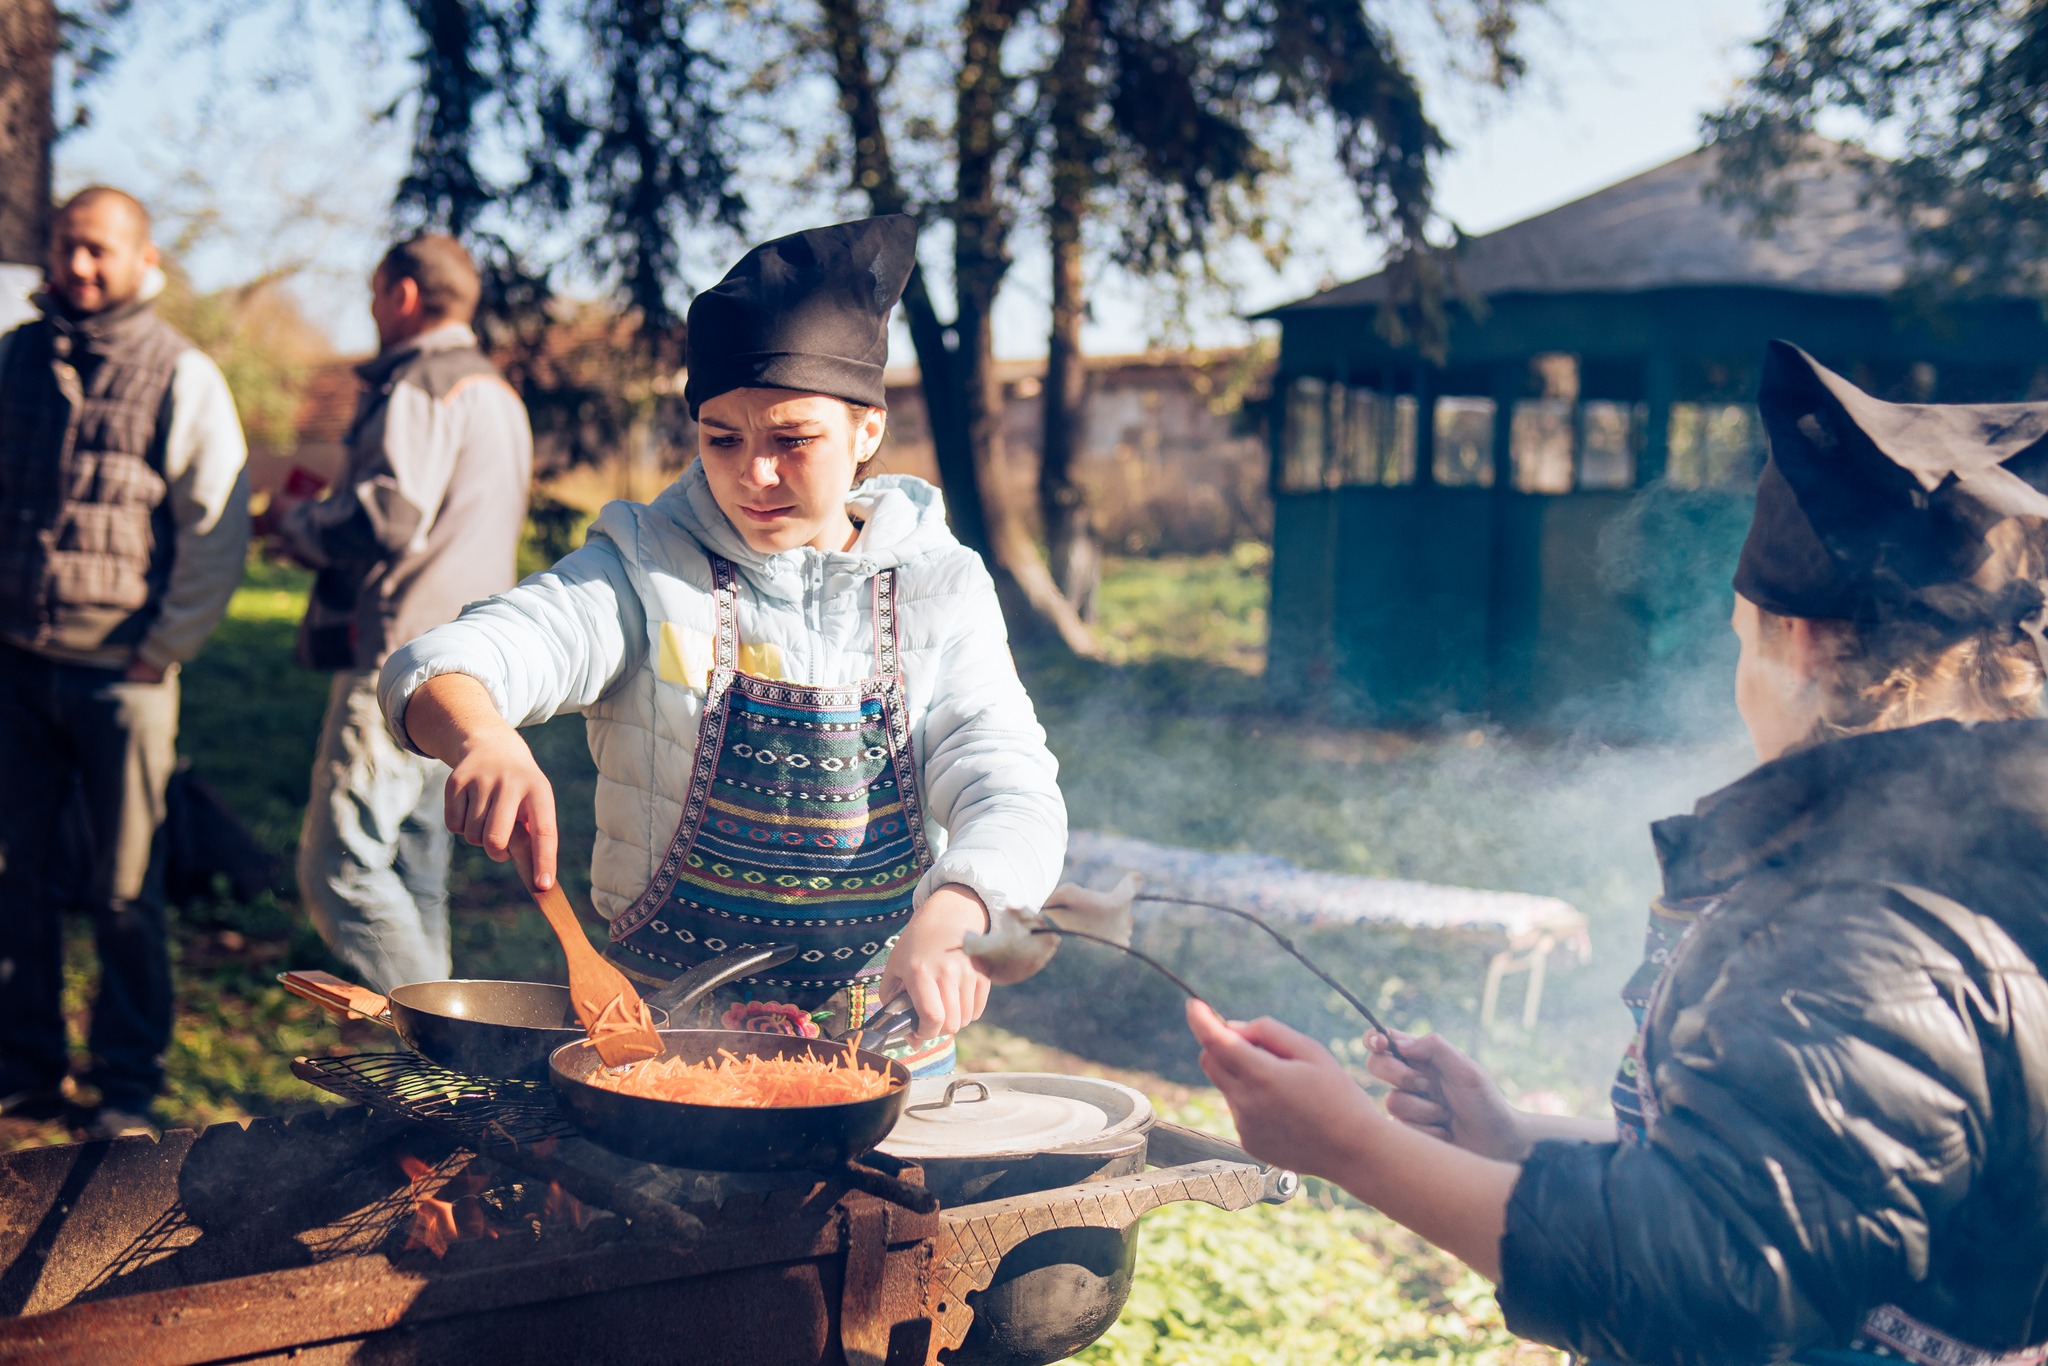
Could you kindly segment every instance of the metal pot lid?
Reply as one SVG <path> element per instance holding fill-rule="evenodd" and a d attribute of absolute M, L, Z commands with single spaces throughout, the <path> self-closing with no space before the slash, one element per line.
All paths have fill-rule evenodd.
<path fill-rule="evenodd" d="M 981 1073 L 913 1080 L 904 1112 L 879 1149 L 890 1156 L 915 1160 L 1014 1157 L 1078 1148 L 1148 1128 L 1154 1120 L 1150 1102 L 1142 1093 L 1117 1083 L 1091 1078 L 1045 1073 Z"/>

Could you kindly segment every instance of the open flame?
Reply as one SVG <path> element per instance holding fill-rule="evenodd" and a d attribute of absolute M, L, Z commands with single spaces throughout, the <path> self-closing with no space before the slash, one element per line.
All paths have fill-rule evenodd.
<path fill-rule="evenodd" d="M 413 1214 L 401 1252 L 423 1248 L 442 1259 L 456 1242 L 498 1238 L 501 1234 L 481 1196 L 498 1184 L 498 1178 L 478 1170 L 474 1163 L 449 1176 L 436 1166 L 413 1156 L 400 1156 L 399 1164 L 411 1186 Z M 556 1183 L 547 1184 L 535 1215 L 541 1225 L 566 1224 L 579 1230 L 597 1218 L 596 1213 Z"/>
<path fill-rule="evenodd" d="M 469 1168 L 443 1181 L 435 1191 L 422 1190 L 439 1174 L 437 1168 L 415 1157 L 402 1156 L 399 1164 L 413 1187 L 413 1216 L 402 1251 L 424 1248 L 441 1259 L 453 1244 L 466 1238 L 497 1238 L 497 1230 L 492 1227 L 477 1196 L 491 1184 L 489 1179 Z"/>

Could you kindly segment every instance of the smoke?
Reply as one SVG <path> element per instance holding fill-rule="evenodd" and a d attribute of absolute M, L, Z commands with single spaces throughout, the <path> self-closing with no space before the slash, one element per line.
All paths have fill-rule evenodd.
<path fill-rule="evenodd" d="M 1580 697 L 1525 731 L 1453 717 L 1426 731 L 1374 732 L 1273 714 L 1256 681 L 1191 664 L 1029 678 L 1061 767 L 1073 828 L 1193 848 L 1271 854 L 1306 868 L 1561 897 L 1590 918 L 1592 960 L 1578 969 L 1553 961 L 1537 1030 L 1521 1033 L 1519 981 L 1505 987 L 1495 1030 L 1482 1038 L 1477 1011 L 1491 944 L 1436 934 L 1330 927 L 1288 932 L 1397 1028 L 1440 1029 L 1486 1058 L 1514 1089 L 1558 1090 L 1582 1113 L 1597 1113 L 1632 1024 L 1616 993 L 1641 959 L 1646 908 L 1661 882 L 1646 827 L 1736 779 L 1755 763 L 1732 701 L 1734 656 L 1727 582 L 1748 516 L 1747 497 L 1652 488 L 1608 528 L 1598 547 L 1603 587 L 1625 598 L 1648 626 L 1649 656 L 1641 678 Z M 1040 979 L 997 993 L 991 1018 L 1088 1056 L 1198 1081 L 1175 990 L 1139 966 L 1088 945 L 1068 944 Z M 1356 1045 L 1356 1013 L 1248 928 L 1220 916 L 1215 927 L 1145 944 L 1230 1014 L 1273 1014 L 1334 1043 Z"/>

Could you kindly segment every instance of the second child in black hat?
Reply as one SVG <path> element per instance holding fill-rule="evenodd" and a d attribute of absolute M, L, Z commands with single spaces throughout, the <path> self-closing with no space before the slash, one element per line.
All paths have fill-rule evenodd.
<path fill-rule="evenodd" d="M 399 651 L 383 673 L 382 698 L 395 734 L 450 763 L 449 824 L 498 859 L 529 842 L 537 876 L 553 878 L 557 843 L 553 790 L 516 729 L 567 712 L 583 713 L 598 774 L 591 896 L 609 925 L 612 960 L 651 985 L 740 946 L 790 943 L 791 959 L 716 995 L 695 1023 L 808 1036 L 855 1027 L 900 993 L 920 1019 L 917 1041 L 897 1050 L 919 1076 L 951 1070 L 953 1033 L 980 1015 L 991 983 L 960 946 L 1006 907 L 1037 908 L 1062 867 L 1067 827 L 1053 759 L 1011 659 L 992 583 L 980 560 L 951 536 L 939 491 L 918 478 L 874 472 L 886 421 L 887 322 L 914 262 L 915 224 L 894 215 L 815 229 L 756 246 L 689 308 L 687 403 L 699 426 L 697 461 L 651 504 L 609 504 L 576 554 Z"/>
<path fill-rule="evenodd" d="M 1272 1020 L 1226 1023 L 1199 1002 L 1188 1011 L 1206 1072 L 1226 1093 L 1246 1149 L 1267 1160 L 1335 1181 L 1493 1279 L 1509 1329 L 1593 1361 L 1656 1363 L 1802 1362 L 1825 1366 L 1892 1361 L 2011 1366 L 2048 1361 L 2048 721 L 2044 723 L 2044 583 L 2048 583 L 2048 405 L 1891 405 L 1872 399 L 1792 346 L 1773 344 L 1759 401 L 1772 449 L 1736 578 L 1737 700 L 1762 762 L 1751 774 L 1651 830 L 1665 876 L 1644 965 L 1625 992 L 1639 1026 L 1613 1089 L 1613 1120 L 1564 1120 L 1515 1111 L 1483 1070 L 1441 1038 L 1371 1037 L 1371 1071 L 1394 1088 L 1382 1110 L 1320 1045 Z"/>

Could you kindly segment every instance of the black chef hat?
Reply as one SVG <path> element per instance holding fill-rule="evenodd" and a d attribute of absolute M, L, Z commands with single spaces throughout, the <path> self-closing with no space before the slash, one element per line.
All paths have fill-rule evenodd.
<path fill-rule="evenodd" d="M 2042 586 L 2015 575 L 2015 538 L 1992 530 L 2013 517 L 2048 517 L 2048 403 L 1966 404 L 1893 404 L 1872 398 L 1788 342 L 1770 343 L 1758 401 L 1771 452 L 1759 482 L 1755 514 L 1733 579 L 1737 593 L 1776 615 L 1874 624 L 1915 621 L 1958 634 L 1989 627 L 2021 625 L 2042 608 Z"/>
<path fill-rule="evenodd" d="M 865 405 L 883 405 L 888 319 L 905 286 L 915 260 L 916 224 L 908 215 L 888 215 L 799 232 L 752 248 L 717 285 L 695 297 L 688 310 L 686 403 L 693 419 L 707 399 L 743 387 L 770 387 L 820 393 Z"/>

